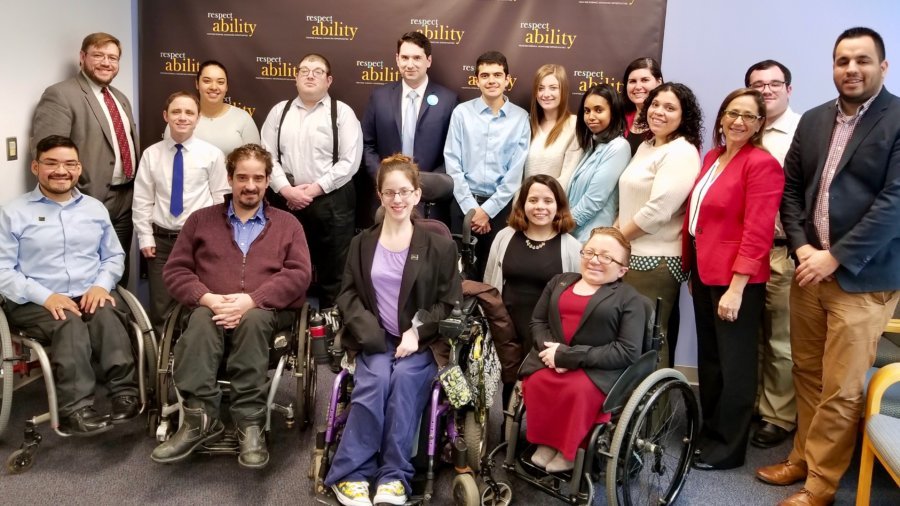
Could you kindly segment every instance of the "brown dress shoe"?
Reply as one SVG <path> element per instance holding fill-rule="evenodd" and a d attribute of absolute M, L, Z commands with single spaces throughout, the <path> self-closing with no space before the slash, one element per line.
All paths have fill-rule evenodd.
<path fill-rule="evenodd" d="M 762 481 L 774 485 L 785 486 L 793 484 L 807 478 L 807 466 L 802 463 L 793 463 L 788 460 L 781 462 L 781 463 L 756 469 L 756 477 Z"/>
<path fill-rule="evenodd" d="M 828 499 L 816 496 L 806 489 L 804 488 L 797 493 L 790 496 L 779 503 L 778 506 L 828 506 L 833 503 L 833 499 Z"/>

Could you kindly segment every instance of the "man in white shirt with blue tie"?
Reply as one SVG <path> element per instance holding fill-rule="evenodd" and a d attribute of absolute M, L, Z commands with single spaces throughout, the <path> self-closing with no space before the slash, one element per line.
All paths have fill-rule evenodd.
<path fill-rule="evenodd" d="M 163 115 L 170 131 L 170 137 L 151 146 L 144 152 L 140 162 L 134 190 L 133 220 L 142 255 L 147 259 L 150 294 L 150 319 L 160 336 L 166 315 L 173 303 L 162 279 L 162 271 L 180 230 L 192 212 L 224 201 L 224 195 L 230 192 L 227 178 L 223 153 L 216 147 L 193 136 L 198 119 L 199 102 L 195 95 L 181 91 L 169 95 Z"/>

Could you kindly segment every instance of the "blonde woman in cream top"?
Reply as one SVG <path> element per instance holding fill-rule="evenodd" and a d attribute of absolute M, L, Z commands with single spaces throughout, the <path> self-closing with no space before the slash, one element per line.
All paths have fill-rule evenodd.
<path fill-rule="evenodd" d="M 581 157 L 582 151 L 575 137 L 576 117 L 569 112 L 568 102 L 569 90 L 566 70 L 562 65 L 546 64 L 539 68 L 534 77 L 530 113 L 530 120 L 532 135 L 527 158 L 525 162 L 523 180 L 533 175 L 545 174 L 555 177 L 566 190 L 573 171 Z"/>

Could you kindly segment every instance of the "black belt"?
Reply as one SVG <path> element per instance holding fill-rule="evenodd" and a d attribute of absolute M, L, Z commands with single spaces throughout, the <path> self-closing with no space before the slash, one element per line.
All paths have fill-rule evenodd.
<path fill-rule="evenodd" d="M 773 247 L 788 247 L 789 243 L 787 239 L 785 238 L 775 238 L 773 242 Z"/>
<path fill-rule="evenodd" d="M 159 226 L 155 224 L 152 224 L 153 235 L 160 238 L 177 239 L 180 231 L 168 229 Z"/>
<path fill-rule="evenodd" d="M 473 196 L 478 204 L 480 205 L 484 203 L 491 198 L 488 196 L 483 196 L 475 194 L 473 194 Z"/>
<path fill-rule="evenodd" d="M 111 184 L 107 187 L 112 191 L 116 191 L 127 190 L 133 188 L 134 184 L 134 178 L 123 183 L 119 184 Z"/>

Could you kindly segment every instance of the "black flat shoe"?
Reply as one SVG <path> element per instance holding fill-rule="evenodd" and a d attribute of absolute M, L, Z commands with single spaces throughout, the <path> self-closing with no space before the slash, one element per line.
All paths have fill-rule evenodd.
<path fill-rule="evenodd" d="M 790 436 L 791 432 L 769 422 L 765 422 L 756 432 L 751 439 L 751 444 L 756 447 L 761 448 L 771 448 L 779 445 L 783 442 Z"/>
<path fill-rule="evenodd" d="M 702 471 L 721 470 L 734 469 L 742 466 L 744 463 L 736 464 L 714 463 L 706 462 L 701 455 L 696 455 L 691 464 L 694 469 L 697 469 Z"/>
<path fill-rule="evenodd" d="M 137 397 L 133 395 L 121 395 L 112 398 L 111 403 L 111 411 L 110 420 L 112 424 L 122 423 L 138 415 L 140 411 L 140 405 Z"/>
<path fill-rule="evenodd" d="M 59 427 L 60 431 L 73 436 L 84 437 L 88 437 L 100 434 L 109 430 L 113 427 L 109 422 L 108 417 L 103 416 L 98 413 L 90 406 L 86 406 L 61 419 Z"/>

